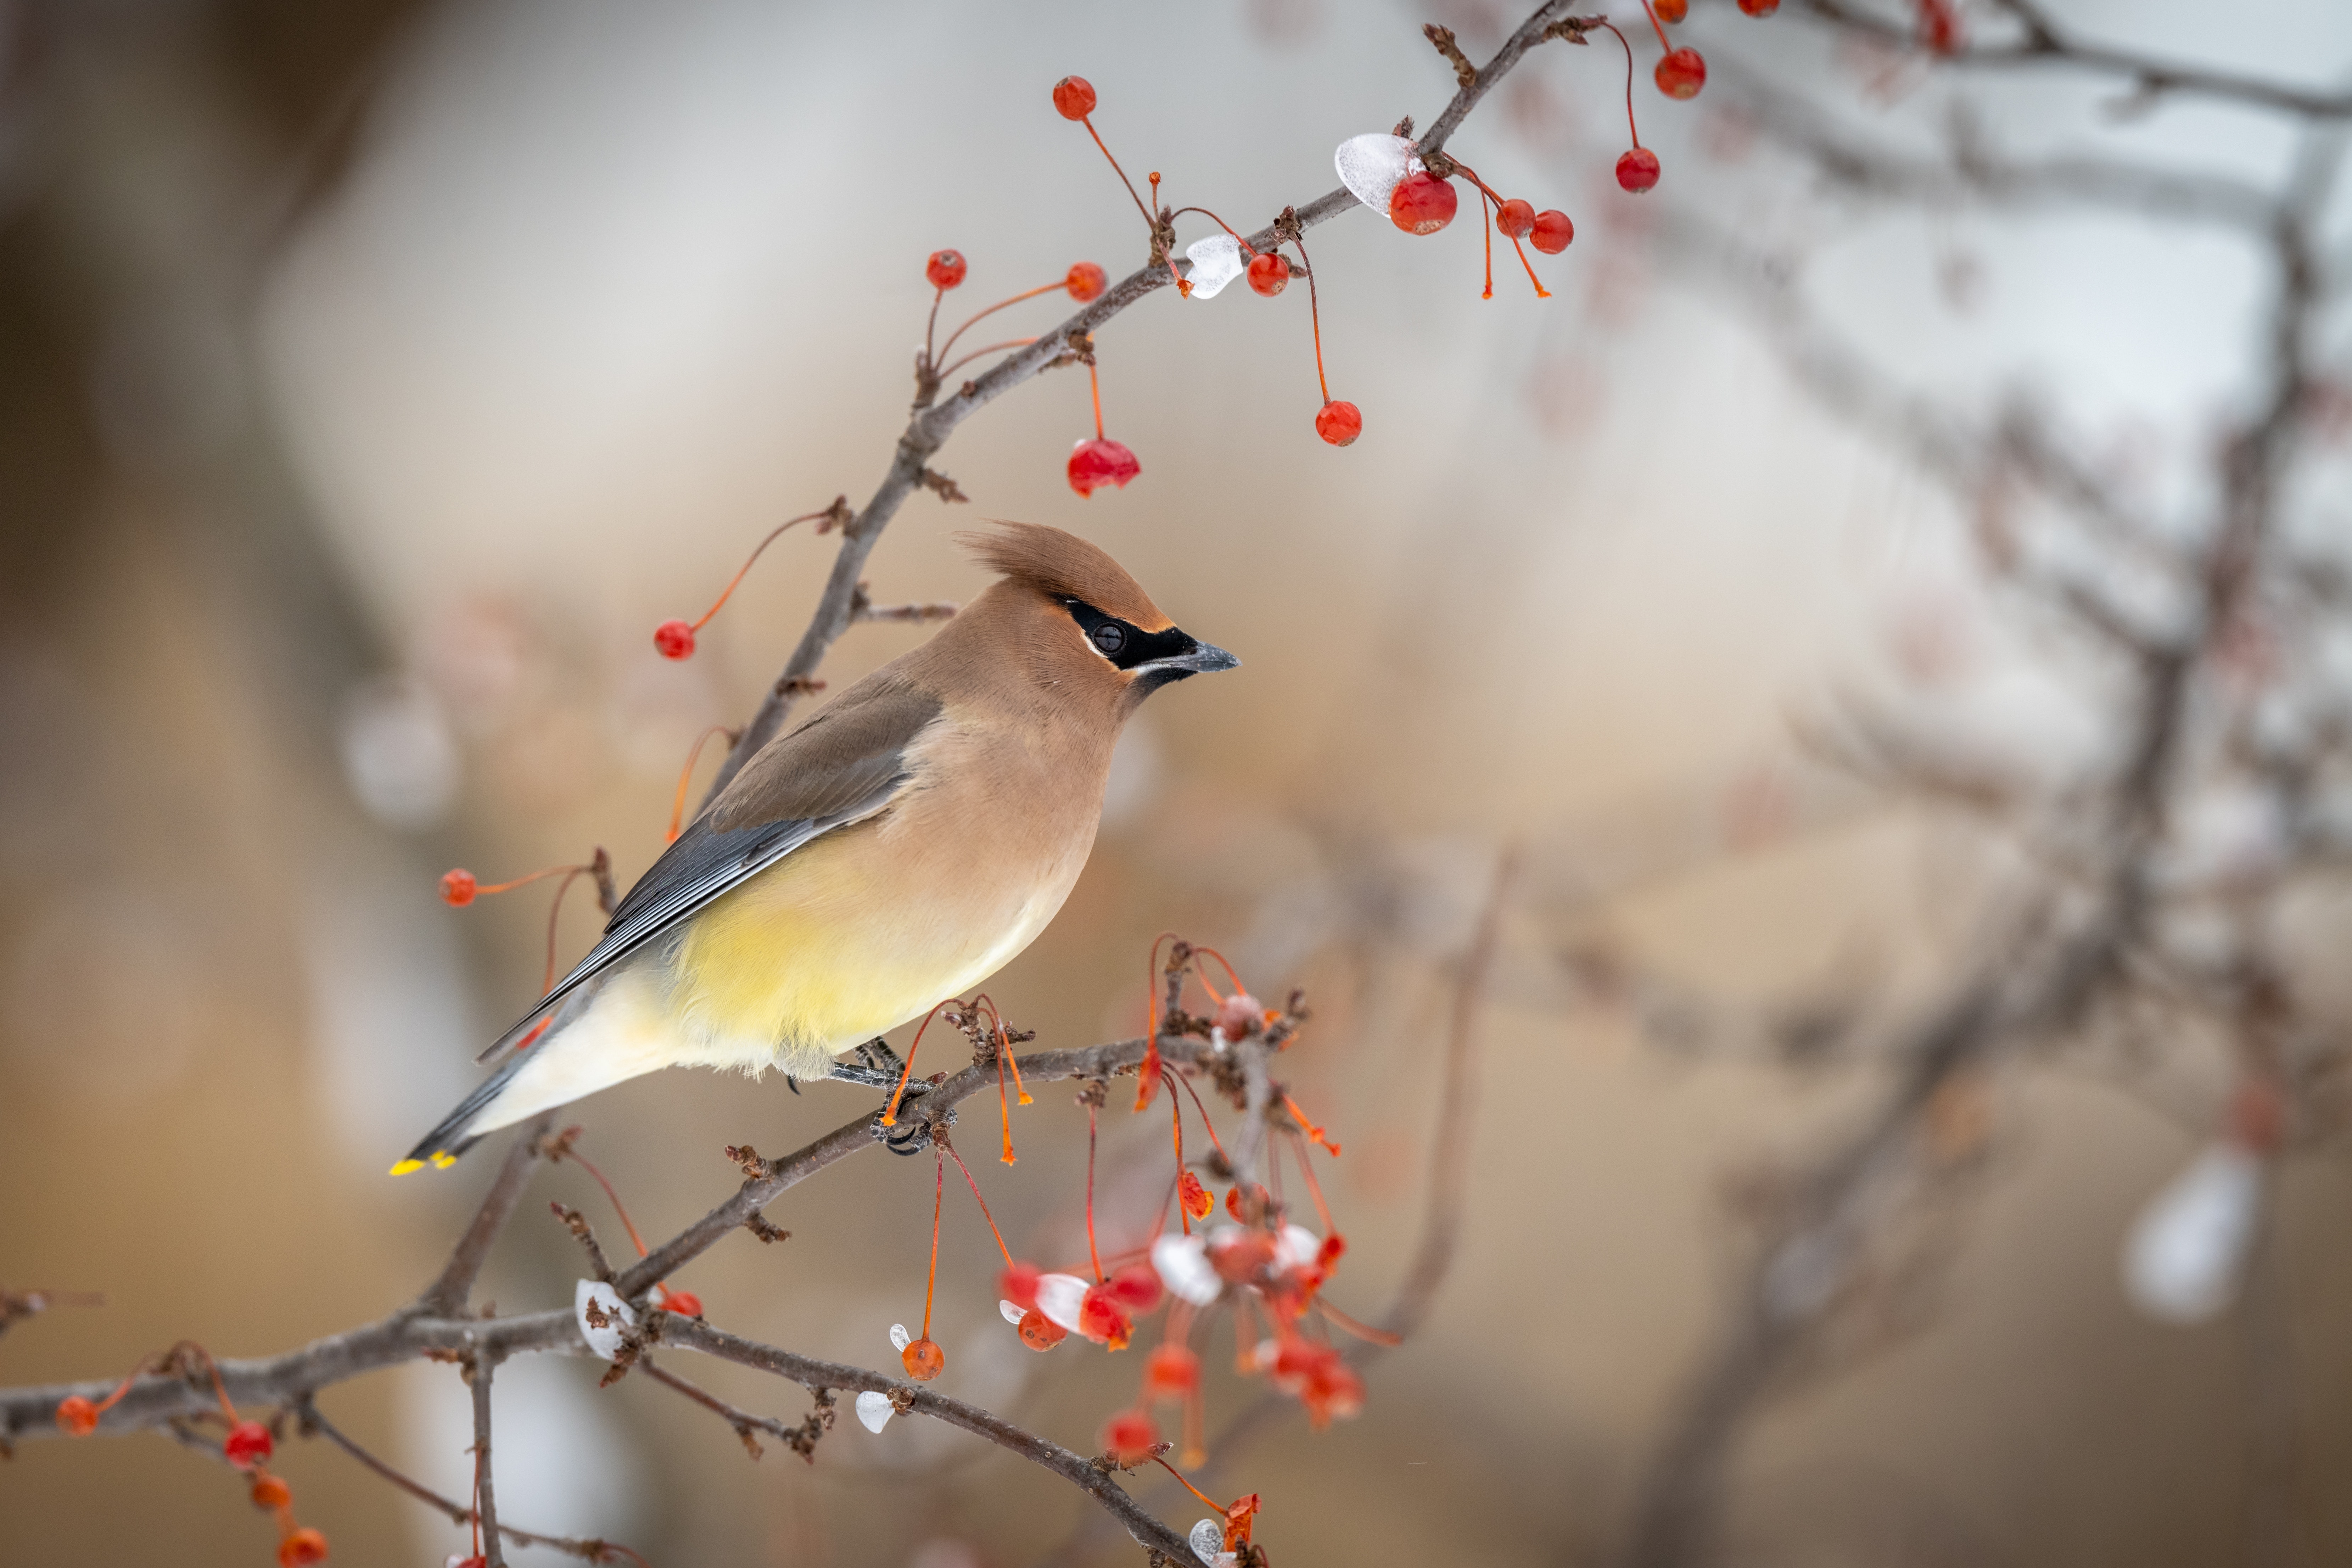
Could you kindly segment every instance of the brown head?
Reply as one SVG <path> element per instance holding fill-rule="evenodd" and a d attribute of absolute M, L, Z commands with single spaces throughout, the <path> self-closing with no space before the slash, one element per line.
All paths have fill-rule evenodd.
<path fill-rule="evenodd" d="M 1240 661 L 1222 648 L 1199 641 L 1174 626 L 1134 579 L 1099 547 L 1063 531 L 1044 525 L 998 521 L 990 531 L 961 533 L 958 540 L 1005 580 L 990 588 L 965 616 L 1016 628 L 1025 661 L 1038 677 L 1057 685 L 1067 682 L 1118 696 L 1121 710 L 1129 710 L 1151 691 L 1191 675 L 1231 669 Z"/>

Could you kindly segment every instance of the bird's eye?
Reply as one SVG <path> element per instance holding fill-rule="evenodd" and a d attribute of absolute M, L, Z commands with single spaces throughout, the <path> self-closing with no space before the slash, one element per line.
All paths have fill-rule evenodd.
<path fill-rule="evenodd" d="M 1114 658 L 1123 650 L 1127 642 L 1126 628 L 1115 622 L 1107 622 L 1093 628 L 1088 635 L 1094 646 L 1105 656 Z"/>

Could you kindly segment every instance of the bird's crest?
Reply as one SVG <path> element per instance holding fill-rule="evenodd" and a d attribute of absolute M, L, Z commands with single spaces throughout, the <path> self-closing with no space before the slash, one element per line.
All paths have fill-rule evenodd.
<path fill-rule="evenodd" d="M 1031 585 L 1053 596 L 1076 598 L 1106 614 L 1124 620 L 1145 631 L 1163 630 L 1173 624 L 1153 603 L 1142 587 L 1102 549 L 1065 531 L 1044 525 L 995 520 L 990 531 L 962 531 L 956 538 L 985 565 L 1004 576 Z"/>

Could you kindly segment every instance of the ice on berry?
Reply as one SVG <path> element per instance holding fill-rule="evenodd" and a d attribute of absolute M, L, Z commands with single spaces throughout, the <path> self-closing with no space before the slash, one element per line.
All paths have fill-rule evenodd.
<path fill-rule="evenodd" d="M 913 1338 L 903 1324 L 894 1323 L 889 1330 L 889 1339 L 895 1350 L 903 1353 Z"/>
<path fill-rule="evenodd" d="M 877 1391 L 866 1391 L 859 1394 L 855 1402 L 855 1410 L 858 1420 L 869 1432 L 879 1434 L 895 1413 L 895 1408 L 887 1395 Z"/>
<path fill-rule="evenodd" d="M 1017 1328 L 1025 1315 L 1025 1310 L 1009 1300 L 1000 1300 L 1000 1312 L 1004 1320 Z"/>
<path fill-rule="evenodd" d="M 1195 1306 L 1206 1306 L 1216 1300 L 1223 1291 L 1223 1280 L 1206 1258 L 1205 1238 L 1201 1236 L 1162 1235 L 1152 1244 L 1151 1259 L 1155 1270 L 1170 1293 Z"/>
<path fill-rule="evenodd" d="M 1233 236 L 1222 233 L 1192 243 L 1185 252 L 1192 266 L 1188 279 L 1193 297 L 1205 299 L 1213 297 L 1243 273 L 1245 265 L 1241 257 L 1239 243 Z"/>
<path fill-rule="evenodd" d="M 575 1283 L 575 1318 L 584 1341 L 593 1353 L 608 1361 L 614 1359 L 622 1345 L 625 1331 L 635 1324 L 634 1314 L 611 1284 L 584 1279 Z M 595 1321 L 589 1316 L 592 1305 L 597 1310 Z"/>
<path fill-rule="evenodd" d="M 1339 144 L 1335 154 L 1335 165 L 1341 183 L 1360 202 L 1379 213 L 1387 213 L 1395 187 L 1410 174 L 1421 171 L 1423 164 L 1412 153 L 1413 143 L 1403 138 L 1383 132 L 1356 136 Z"/>
<path fill-rule="evenodd" d="M 1049 1321 L 1067 1331 L 1077 1331 L 1080 1324 L 1082 1306 L 1089 1286 L 1086 1280 L 1069 1274 L 1049 1273 L 1040 1277 L 1037 1287 L 1037 1310 Z"/>

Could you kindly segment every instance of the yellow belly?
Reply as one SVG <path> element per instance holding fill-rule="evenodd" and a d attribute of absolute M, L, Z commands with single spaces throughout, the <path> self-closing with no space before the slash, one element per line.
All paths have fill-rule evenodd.
<path fill-rule="evenodd" d="M 817 1072 L 829 1055 L 875 1037 L 974 986 L 1029 944 L 1061 906 L 1085 855 L 1025 888 L 989 887 L 969 853 L 932 854 L 914 865 L 895 854 L 887 820 L 827 836 L 715 901 L 692 920 L 667 967 L 668 1000 L 677 1028 L 693 1041 L 692 1055 L 715 1065 Z"/>

